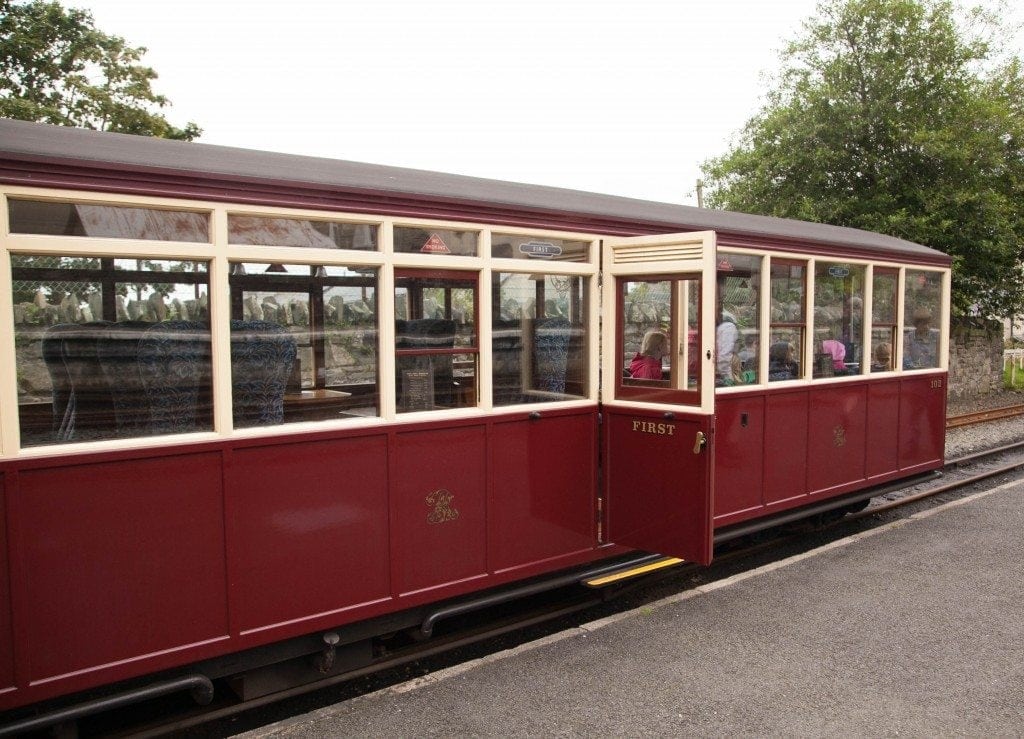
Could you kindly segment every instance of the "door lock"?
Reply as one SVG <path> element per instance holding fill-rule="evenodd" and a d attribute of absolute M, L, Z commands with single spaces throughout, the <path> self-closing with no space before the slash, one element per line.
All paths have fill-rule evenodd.
<path fill-rule="evenodd" d="M 705 434 L 701 431 L 697 431 L 695 439 L 695 444 L 693 450 L 693 454 L 699 454 L 706 445 L 707 441 Z"/>

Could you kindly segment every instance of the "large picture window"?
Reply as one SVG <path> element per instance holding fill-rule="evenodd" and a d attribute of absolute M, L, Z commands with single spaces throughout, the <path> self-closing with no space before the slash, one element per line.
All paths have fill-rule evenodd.
<path fill-rule="evenodd" d="M 492 283 L 492 311 L 493 401 L 496 407 L 528 402 L 547 402 L 585 397 L 588 391 L 588 283 L 584 277 L 538 273 L 496 273 Z"/>
<path fill-rule="evenodd" d="M 331 420 L 356 415 L 376 415 L 379 411 L 377 344 L 377 269 L 353 270 L 344 266 L 240 262 L 234 264 L 230 275 L 233 409 L 235 426 L 261 426 L 286 422 Z"/>
<path fill-rule="evenodd" d="M 701 279 L 690 277 L 619 279 L 617 309 L 622 315 L 622 330 L 617 339 L 622 375 L 616 379 L 617 397 L 658 402 L 676 402 L 688 404 L 700 404 L 701 363 L 699 353 L 701 344 L 700 319 Z"/>
<path fill-rule="evenodd" d="M 907 269 L 905 276 L 904 308 L 903 369 L 928 369 L 940 367 L 939 319 L 942 302 L 942 275 L 938 272 Z"/>
<path fill-rule="evenodd" d="M 19 417 L 22 447 L 212 430 L 210 347 L 208 304 L 209 278 L 206 262 L 41 255 L 17 255 L 12 258 L 12 294 L 18 373 Z"/>
<path fill-rule="evenodd" d="M 806 289 L 806 266 L 804 262 L 773 259 L 771 263 L 770 289 L 771 303 L 768 376 L 769 381 L 778 381 L 798 379 L 804 376 L 801 365 L 806 327 L 805 299 Z"/>
<path fill-rule="evenodd" d="M 871 363 L 870 368 L 872 372 L 883 372 L 893 370 L 897 332 L 897 316 L 898 270 L 890 268 L 875 268 L 873 272 L 872 289 Z"/>
<path fill-rule="evenodd" d="M 815 378 L 859 374 L 863 359 L 864 306 L 862 297 L 864 288 L 865 266 L 836 262 L 819 262 L 815 263 L 814 302 L 814 361 L 813 374 Z"/>
<path fill-rule="evenodd" d="M 395 285 L 396 383 L 398 412 L 411 412 L 475 406 L 477 402 L 477 384 L 479 349 L 477 326 L 477 274 L 449 271 L 396 270 Z"/>
<path fill-rule="evenodd" d="M 716 319 L 716 386 L 748 385 L 759 381 L 760 334 L 760 313 L 761 257 L 737 254 L 722 253 L 719 257 L 717 267 L 717 295 L 718 315 Z"/>

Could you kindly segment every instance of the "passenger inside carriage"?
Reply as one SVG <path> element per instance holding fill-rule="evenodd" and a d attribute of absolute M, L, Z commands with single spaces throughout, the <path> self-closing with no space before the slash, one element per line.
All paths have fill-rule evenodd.
<path fill-rule="evenodd" d="M 890 344 L 886 343 L 881 343 L 876 345 L 873 352 L 871 368 L 871 372 L 880 372 L 893 370 Z"/>
<path fill-rule="evenodd" d="M 733 385 L 742 382 L 740 375 L 740 360 L 737 353 L 739 334 L 735 318 L 730 312 L 723 310 L 720 302 L 719 307 L 719 319 L 716 328 L 716 385 Z"/>
<path fill-rule="evenodd" d="M 904 356 L 904 369 L 931 368 L 938 366 L 938 330 L 931 327 L 932 317 L 931 311 L 926 308 L 918 308 L 913 314 L 913 328 L 905 333 Z"/>
<path fill-rule="evenodd" d="M 663 380 L 662 359 L 668 354 L 669 348 L 667 336 L 663 332 L 656 330 L 649 330 L 644 335 L 640 351 L 634 357 L 629 368 L 631 377 L 635 379 L 646 379 Z"/>
<path fill-rule="evenodd" d="M 738 370 L 740 379 L 743 384 L 751 384 L 757 382 L 759 361 L 759 336 L 755 333 L 751 333 L 743 336 L 743 348 L 737 352 L 737 361 L 739 366 Z"/>
<path fill-rule="evenodd" d="M 772 345 L 769 350 L 769 381 L 796 379 L 800 376 L 799 365 L 795 359 L 793 345 L 789 342 L 782 341 Z"/>
<path fill-rule="evenodd" d="M 833 327 L 829 332 L 828 338 L 822 340 L 822 352 L 828 354 L 831 358 L 832 368 L 834 374 L 844 374 L 846 369 L 845 357 L 847 352 L 845 344 L 841 340 L 841 331 L 837 328 Z"/>
<path fill-rule="evenodd" d="M 761 258 L 756 256 L 721 252 L 719 256 L 716 283 L 717 318 L 715 341 L 715 385 L 719 388 L 758 383 L 759 364 L 758 359 L 760 336 L 760 300 Z"/>

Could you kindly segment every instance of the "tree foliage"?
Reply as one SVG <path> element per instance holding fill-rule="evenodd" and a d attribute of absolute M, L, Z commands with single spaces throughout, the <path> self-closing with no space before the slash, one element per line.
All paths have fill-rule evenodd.
<path fill-rule="evenodd" d="M 1024 281 L 1021 268 L 1024 221 L 1024 82 L 1020 58 L 1001 52 L 996 14 L 962 11 L 948 0 L 825 0 L 798 38 L 783 49 L 780 67 L 762 109 L 750 119 L 729 151 L 703 165 L 711 190 L 709 201 L 714 207 L 849 226 L 885 233 L 931 246 L 952 255 L 954 312 L 1004 316 L 1024 310 Z"/>
<path fill-rule="evenodd" d="M 154 93 L 151 84 L 158 76 L 154 70 L 140 63 L 147 49 L 129 45 L 123 38 L 106 34 L 96 28 L 89 11 L 63 8 L 58 2 L 0 0 L 0 116 L 61 125 L 192 141 L 202 133 L 197 124 L 190 122 L 183 128 L 174 127 L 158 111 L 168 105 L 167 97 Z"/>

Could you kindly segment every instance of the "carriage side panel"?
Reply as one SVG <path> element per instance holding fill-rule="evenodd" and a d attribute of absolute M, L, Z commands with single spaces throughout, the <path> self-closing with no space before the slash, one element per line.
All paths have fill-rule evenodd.
<path fill-rule="evenodd" d="M 813 400 L 809 417 L 808 474 L 808 486 L 810 493 L 834 490 L 850 483 L 859 483 L 865 479 L 866 413 L 866 385 L 838 385 L 812 390 Z"/>
<path fill-rule="evenodd" d="M 41 683 L 156 654 L 167 654 L 226 638 L 228 630 L 220 453 L 210 453 L 134 460 L 86 463 L 22 471 L 11 508 L 12 525 L 17 528 L 23 601 L 20 605 L 18 654 L 26 655 L 25 676 L 30 683 Z"/>
<path fill-rule="evenodd" d="M 15 684 L 14 665 L 14 649 L 12 627 L 12 608 L 10 587 L 6 509 L 7 494 L 5 488 L 6 476 L 0 472 L 0 694 L 12 688 Z"/>
<path fill-rule="evenodd" d="M 395 433 L 391 454 L 391 531 L 393 592 L 397 595 L 408 595 L 485 577 L 487 573 L 486 552 L 486 441 L 483 424 L 442 428 L 426 428 Z"/>
<path fill-rule="evenodd" d="M 920 469 L 928 469 L 941 465 L 944 456 L 946 399 L 946 373 L 903 378 L 901 385 L 899 460 L 901 469 L 908 472 Z"/>
<path fill-rule="evenodd" d="M 494 424 L 490 450 L 493 486 L 489 500 L 488 558 L 491 570 L 508 570 L 590 549 L 595 541 L 597 420 L 593 408 L 580 412 L 530 419 L 518 415 Z"/>
<path fill-rule="evenodd" d="M 866 472 L 869 479 L 891 474 L 899 468 L 899 434 L 900 384 L 898 380 L 870 383 L 868 387 L 867 407 L 868 421 L 867 425 L 869 437 L 866 446 Z"/>
<path fill-rule="evenodd" d="M 715 525 L 721 527 L 940 467 L 943 463 L 945 419 L 945 375 L 932 375 L 817 386 L 719 396 L 716 401 Z M 763 447 L 761 445 L 757 410 L 764 405 Z M 763 462 L 763 483 L 755 472 Z"/>
<path fill-rule="evenodd" d="M 760 510 L 764 504 L 764 467 L 765 397 L 761 395 L 722 396 L 716 399 L 715 454 L 715 490 L 714 503 L 716 520 L 725 515 Z"/>
<path fill-rule="evenodd" d="M 769 505 L 806 497 L 807 491 L 807 472 L 809 393 L 805 387 L 791 392 L 769 394 L 766 399 L 766 435 L 764 461 L 765 504 Z"/>
<path fill-rule="evenodd" d="M 233 619 L 237 630 L 244 633 L 280 624 L 318 617 L 390 597 L 388 535 L 387 436 L 380 433 L 368 436 L 255 446 L 231 451 L 227 503 L 230 519 Z"/>

